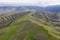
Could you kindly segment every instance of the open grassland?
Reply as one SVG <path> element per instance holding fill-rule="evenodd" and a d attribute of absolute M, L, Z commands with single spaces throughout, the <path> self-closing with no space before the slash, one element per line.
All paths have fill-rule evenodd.
<path fill-rule="evenodd" d="M 24 15 L 26 16 L 23 16 L 17 19 L 12 23 L 11 24 L 11 25 L 5 28 L 0 29 L 0 40 L 59 40 L 53 37 L 54 36 L 49 35 L 48 31 L 44 28 L 42 27 L 44 26 L 38 25 L 34 22 L 30 22 L 33 21 L 29 19 L 31 19 L 29 15 Z"/>
<path fill-rule="evenodd" d="M 30 13 L 29 17 L 30 15 L 30 20 L 38 25 L 43 26 L 43 28 L 47 30 L 49 32 L 47 33 L 58 39 L 60 39 L 60 27 L 59 26 L 55 26 L 54 27 L 53 22 L 47 22 L 42 19 L 40 19 L 36 16 L 32 16 Z"/>

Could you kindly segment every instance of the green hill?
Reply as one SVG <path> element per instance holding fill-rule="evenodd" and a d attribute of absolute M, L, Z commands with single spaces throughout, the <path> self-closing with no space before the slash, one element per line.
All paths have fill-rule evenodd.
<path fill-rule="evenodd" d="M 12 24 L 7 27 L 0 29 L 0 40 L 59 40 L 49 34 L 47 30 L 42 26 L 38 25 L 34 22 L 32 21 L 30 16 L 28 15 L 24 15 L 26 16 L 23 16 L 17 19 L 12 23 L 10 23 Z"/>

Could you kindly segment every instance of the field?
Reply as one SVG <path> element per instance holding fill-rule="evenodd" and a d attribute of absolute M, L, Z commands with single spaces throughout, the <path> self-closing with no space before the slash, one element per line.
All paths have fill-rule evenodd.
<path fill-rule="evenodd" d="M 35 24 L 37 23 L 32 22 L 32 21 L 29 15 L 24 15 L 24 16 L 17 18 L 19 19 L 14 20 L 14 22 L 12 23 L 7 27 L 0 29 L 0 40 L 59 40 L 49 34 L 47 30 L 42 26 Z"/>

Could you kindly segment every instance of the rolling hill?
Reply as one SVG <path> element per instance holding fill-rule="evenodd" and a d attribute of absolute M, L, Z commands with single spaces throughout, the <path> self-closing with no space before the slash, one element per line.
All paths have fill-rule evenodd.
<path fill-rule="evenodd" d="M 7 23 L 8 24 L 8 22 L 10 22 L 12 18 L 12 22 L 8 26 L 6 25 L 6 27 L 5 26 L 3 26 L 3 28 L 0 29 L 0 40 L 60 40 L 60 17 L 59 14 L 56 14 L 51 12 L 48 12 L 48 11 L 43 11 L 43 10 L 22 10 L 22 11 L 15 11 L 15 12 L 14 11 L 10 13 L 14 13 L 10 15 L 10 14 L 9 15 L 10 17 L 9 18 L 6 18 L 8 22 L 6 22 L 6 21 L 4 17 L 5 17 L 4 15 L 6 15 L 8 17 L 6 14 L 3 15 L 4 16 L 3 18 L 4 18 L 3 22 L 1 22 L 6 24 Z M 9 21 L 8 19 L 10 19 Z M 4 25 L 4 24 L 1 24 Z M 12 16 L 11 16 L 12 15 Z"/>

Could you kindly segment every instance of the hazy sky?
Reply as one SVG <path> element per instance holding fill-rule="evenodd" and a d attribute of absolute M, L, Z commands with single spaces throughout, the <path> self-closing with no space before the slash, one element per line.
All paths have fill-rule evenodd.
<path fill-rule="evenodd" d="M 56 4 L 60 5 L 60 0 L 0 0 L 0 4 L 17 4 L 30 5 L 39 5 L 43 6 L 52 5 L 58 5 Z"/>

